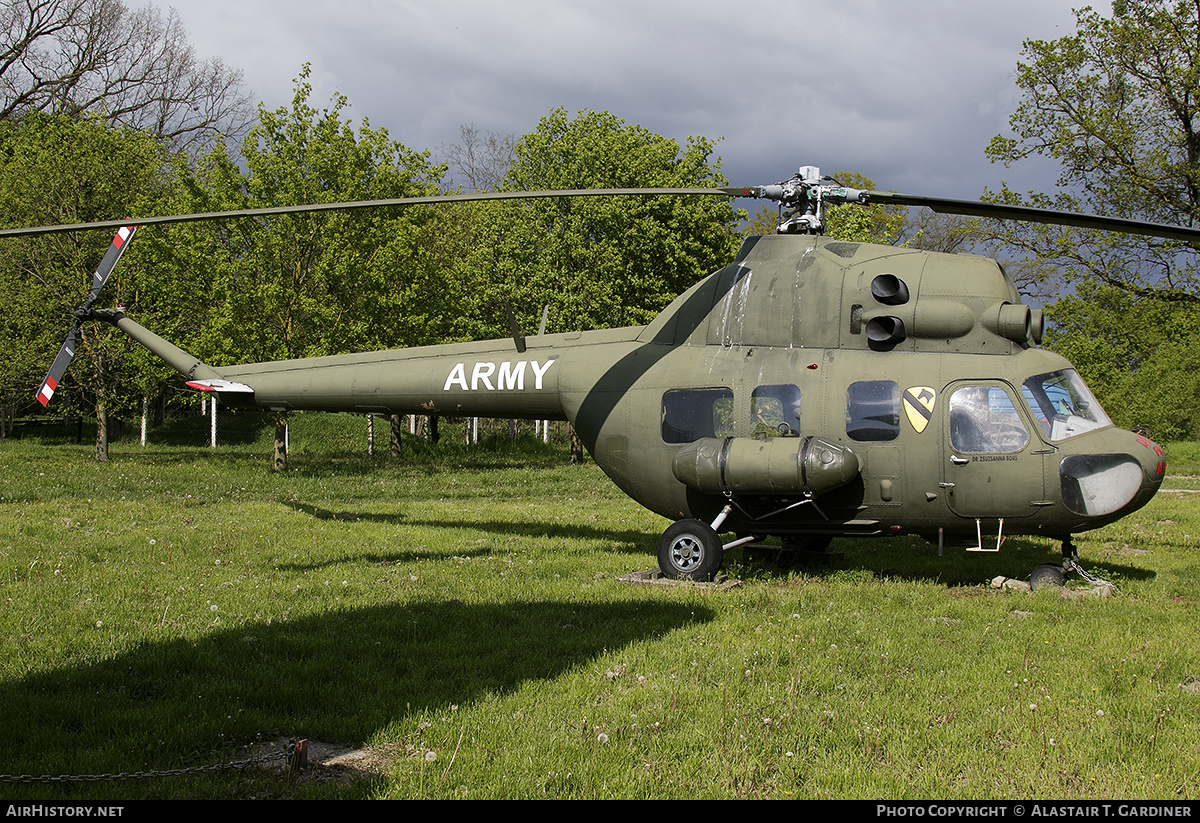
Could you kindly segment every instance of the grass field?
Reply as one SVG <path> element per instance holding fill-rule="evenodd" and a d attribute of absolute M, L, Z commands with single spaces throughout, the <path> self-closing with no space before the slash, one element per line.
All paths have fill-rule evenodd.
<path fill-rule="evenodd" d="M 996 554 L 944 553 L 916 538 L 835 542 L 840 559 L 791 573 L 730 553 L 725 567 L 737 586 L 642 587 L 617 578 L 656 565 L 652 550 L 666 522 L 627 499 L 591 464 L 567 467 L 564 447 L 528 443 L 434 449 L 409 439 L 404 462 L 361 456 L 357 421 L 297 419 L 290 469 L 275 475 L 263 438 L 220 450 L 117 444 L 108 465 L 94 462 L 90 447 L 11 439 L 0 448 L 0 773 L 7 776 L 116 776 L 95 781 L 0 781 L 3 799 L 260 798 L 1197 798 L 1200 794 L 1200 519 L 1192 492 L 1200 492 L 1200 446 L 1172 443 L 1167 485 L 1146 510 L 1076 541 L 1085 566 L 1119 588 L 1106 598 L 993 589 L 994 576 L 1024 577 L 1059 554 L 1049 541 L 1012 539 Z M 367 750 L 374 771 L 310 767 L 297 778 L 265 768 L 195 770 L 242 760 L 251 745 L 293 737 Z"/>

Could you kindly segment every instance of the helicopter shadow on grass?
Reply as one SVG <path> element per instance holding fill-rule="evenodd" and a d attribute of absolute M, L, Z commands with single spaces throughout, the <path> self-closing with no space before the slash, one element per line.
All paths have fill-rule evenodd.
<path fill-rule="evenodd" d="M 400 527 L 466 530 L 508 537 L 525 537 L 555 539 L 604 541 L 617 551 L 633 554 L 642 554 L 652 551 L 656 544 L 657 535 L 638 530 L 613 530 L 576 523 L 549 523 L 542 521 L 497 521 L 466 519 L 459 520 L 415 518 L 402 512 L 379 513 L 346 510 L 336 511 L 288 497 L 279 502 L 296 511 L 320 520 L 336 522 L 371 522 Z M 397 551 L 394 555 L 380 560 L 421 559 L 444 558 L 444 553 Z M 490 548 L 485 548 L 455 552 L 459 555 L 484 555 L 492 553 Z"/>
<path fill-rule="evenodd" d="M 745 551 L 728 559 L 742 564 L 753 572 L 784 575 L 797 573 L 816 578 L 827 578 L 850 572 L 867 573 L 878 579 L 894 579 L 912 582 L 935 582 L 950 588 L 966 588 L 984 586 L 999 577 L 1027 580 L 1036 567 L 1043 564 L 1061 565 L 1062 557 L 1058 547 L 1018 539 L 1006 542 L 1000 551 L 970 551 L 959 545 L 944 547 L 940 557 L 938 546 L 919 538 L 884 538 L 841 539 L 834 541 L 829 552 L 793 552 L 786 554 L 769 549 L 765 552 Z M 1153 571 L 1130 565 L 1087 559 L 1081 562 L 1087 571 L 1106 580 L 1147 580 L 1156 576 Z"/>
<path fill-rule="evenodd" d="M 356 512 L 335 512 L 294 500 L 282 501 L 297 511 L 308 514 L 318 519 L 336 521 L 363 521 L 425 528 L 464 529 L 510 536 L 599 540 L 616 543 L 634 553 L 656 545 L 658 535 L 640 530 L 615 530 L 575 523 L 524 522 L 507 520 L 499 521 L 464 519 L 460 520 L 416 518 L 400 513 L 385 514 Z"/>
<path fill-rule="evenodd" d="M 562 468 L 568 463 L 555 454 L 531 456 L 519 453 L 507 454 L 494 452 L 473 454 L 468 449 L 452 453 L 436 453 L 426 459 L 396 459 L 383 455 L 371 457 L 350 453 L 312 455 L 308 454 L 290 455 L 286 475 L 306 478 L 386 476 L 390 473 L 400 476 L 424 476 L 430 478 L 444 478 L 456 471 L 485 472 L 494 471 Z"/>
<path fill-rule="evenodd" d="M 527 682 L 551 680 L 625 646 L 714 618 L 704 606 L 659 601 L 649 595 L 635 602 L 593 603 L 544 601 L 468 604 L 453 600 L 381 605 L 267 623 L 246 623 L 194 637 L 144 641 L 115 657 L 81 665 L 75 662 L 0 683 L 0 734 L 5 742 L 5 771 L 17 774 L 123 774 L 209 765 L 241 759 L 255 739 L 295 736 L 346 745 L 363 745 L 380 731 L 426 712 L 447 712 L 487 696 L 511 694 Z M 51 789 L 44 783 L 29 789 L 30 797 L 48 797 L 52 791 L 96 797 L 122 790 L 90 783 Z M 167 790 L 148 780 L 137 784 L 138 796 Z"/>
<path fill-rule="evenodd" d="M 1018 539 L 1006 542 L 1001 551 L 968 552 L 963 546 L 946 546 L 938 557 L 938 547 L 918 537 L 837 539 L 829 552 L 780 552 L 775 545 L 762 550 L 732 549 L 726 556 L 726 570 L 736 576 L 742 569 L 752 574 L 786 575 L 796 572 L 819 578 L 850 571 L 864 571 L 880 578 L 893 578 L 912 581 L 936 581 L 950 587 L 978 586 L 999 577 L 1026 579 L 1039 564 L 1061 564 L 1061 551 L 1056 547 Z M 639 530 L 617 531 L 573 523 L 416 519 L 401 513 L 336 512 L 293 499 L 280 501 L 296 510 L 322 520 L 351 522 L 359 520 L 412 527 L 464 529 L 509 536 L 599 540 L 610 544 L 615 552 L 652 557 L 659 535 Z M 1086 570 L 1105 579 L 1152 580 L 1156 573 L 1136 566 L 1086 559 L 1082 562 Z M 401 551 L 393 559 L 436 559 L 445 555 L 425 552 L 419 556 Z M 490 554 L 490 548 L 468 550 L 459 554 Z"/>
<path fill-rule="evenodd" d="M 218 419 L 219 441 L 222 446 L 248 447 L 262 441 L 266 433 L 274 429 L 274 413 L 255 410 L 238 410 L 222 409 Z M 148 443 L 173 447 L 207 447 L 211 436 L 211 419 L 207 414 L 197 413 L 175 418 L 154 426 L 147 432 Z"/>

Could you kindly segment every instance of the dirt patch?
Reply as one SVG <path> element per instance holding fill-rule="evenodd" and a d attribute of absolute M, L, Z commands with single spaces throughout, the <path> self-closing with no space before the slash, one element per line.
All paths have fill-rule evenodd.
<path fill-rule="evenodd" d="M 260 767 L 282 774 L 294 771 L 296 778 L 301 781 L 347 783 L 376 778 L 387 773 L 391 764 L 402 754 L 389 748 L 354 748 L 313 740 L 296 741 L 283 738 L 256 744 L 248 749 L 248 758 L 262 762 Z"/>

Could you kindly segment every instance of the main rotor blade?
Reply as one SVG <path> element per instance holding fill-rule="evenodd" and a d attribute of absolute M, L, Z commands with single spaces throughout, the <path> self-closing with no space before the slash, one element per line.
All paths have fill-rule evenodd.
<path fill-rule="evenodd" d="M 903 194 L 895 192 L 863 192 L 863 202 L 909 206 L 924 206 L 941 213 L 1060 225 L 1133 234 L 1194 242 L 1200 241 L 1200 230 L 1181 226 L 1031 207 Z"/>
<path fill-rule="evenodd" d="M 7 237 L 35 236 L 81 230 L 114 229 L 133 225 L 144 226 L 290 214 L 298 214 L 386 207 L 539 198 L 595 196 L 667 196 L 671 195 L 746 196 L 737 193 L 749 190 L 737 188 L 635 188 L 631 189 L 597 189 L 482 193 L 470 194 L 442 195 L 259 208 L 226 211 L 138 218 L 134 220 L 119 220 L 0 230 L 0 238 Z"/>
<path fill-rule="evenodd" d="M 76 343 L 77 333 L 80 327 L 77 320 L 55 358 L 47 375 L 37 393 L 36 399 L 43 407 L 47 406 L 57 387 L 74 356 Z"/>

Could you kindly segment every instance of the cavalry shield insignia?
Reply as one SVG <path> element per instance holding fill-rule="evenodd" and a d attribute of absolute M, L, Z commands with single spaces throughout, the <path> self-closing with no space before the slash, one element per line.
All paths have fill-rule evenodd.
<path fill-rule="evenodd" d="M 903 405 L 908 419 L 917 433 L 922 433 L 930 421 L 935 404 L 936 396 L 935 390 L 930 387 L 913 387 L 906 390 L 903 395 Z"/>

